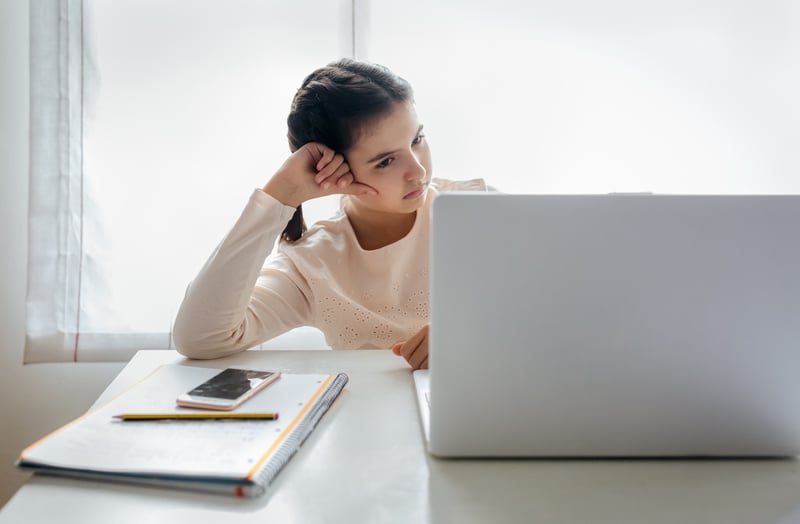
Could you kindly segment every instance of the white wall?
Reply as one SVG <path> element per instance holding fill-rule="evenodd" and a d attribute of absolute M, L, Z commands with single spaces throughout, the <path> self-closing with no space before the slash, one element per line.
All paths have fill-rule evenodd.
<path fill-rule="evenodd" d="M 0 433 L 0 505 L 4 505 L 28 476 L 16 470 L 14 463 L 21 449 L 38 438 L 85 411 L 121 368 L 123 364 L 43 364 L 23 366 L 27 234 L 26 227 L 28 168 L 28 2 L 19 0 L 0 0 L 0 115 L 0 386 L 0 413 L 2 417 Z"/>

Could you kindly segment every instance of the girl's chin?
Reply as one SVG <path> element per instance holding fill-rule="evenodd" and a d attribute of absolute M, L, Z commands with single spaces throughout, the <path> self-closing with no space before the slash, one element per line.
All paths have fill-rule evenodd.
<path fill-rule="evenodd" d="M 424 204 L 427 191 L 427 186 L 419 195 L 415 195 L 414 198 L 405 198 L 405 196 L 399 199 L 395 205 L 387 205 L 387 203 L 375 201 L 373 196 L 348 195 L 352 203 L 358 206 L 375 212 L 397 214 L 404 214 L 416 212 Z"/>

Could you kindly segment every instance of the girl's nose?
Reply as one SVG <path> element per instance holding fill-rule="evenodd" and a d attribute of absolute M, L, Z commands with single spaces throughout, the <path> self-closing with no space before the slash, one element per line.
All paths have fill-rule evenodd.
<path fill-rule="evenodd" d="M 426 175 L 426 169 L 415 155 L 411 155 L 412 160 L 407 171 L 406 176 L 407 180 L 412 181 L 424 179 Z"/>

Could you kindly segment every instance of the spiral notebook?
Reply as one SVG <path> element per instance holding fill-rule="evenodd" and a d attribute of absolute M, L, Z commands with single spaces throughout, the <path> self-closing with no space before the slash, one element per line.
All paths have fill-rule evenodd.
<path fill-rule="evenodd" d="M 22 451 L 17 464 L 21 468 L 50 474 L 135 483 L 249 497 L 260 496 L 309 435 L 343 389 L 349 378 L 344 374 L 299 374 L 283 373 L 280 379 L 237 409 L 243 413 L 268 411 L 280 413 L 278 420 L 200 420 L 122 421 L 114 418 L 118 413 L 188 411 L 175 406 L 175 397 L 220 372 L 218 369 L 165 364 L 121 395 L 55 431 Z"/>

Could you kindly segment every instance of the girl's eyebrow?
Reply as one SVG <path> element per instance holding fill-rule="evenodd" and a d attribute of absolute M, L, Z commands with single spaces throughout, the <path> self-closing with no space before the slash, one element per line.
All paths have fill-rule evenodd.
<path fill-rule="evenodd" d="M 383 152 L 376 155 L 370 159 L 366 161 L 366 165 L 377 161 L 385 157 L 397 152 L 397 150 L 392 151 Z M 420 125 L 417 130 L 415 137 L 419 135 L 422 131 L 425 125 Z"/>

